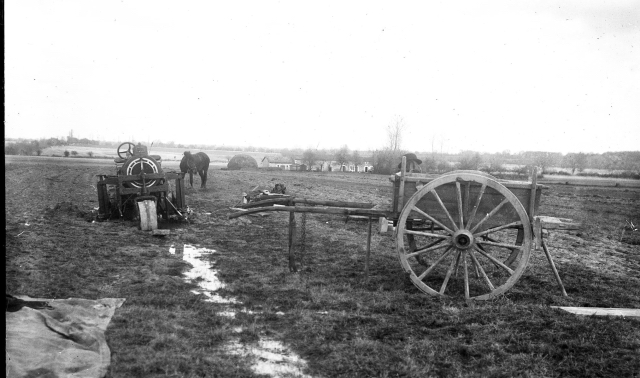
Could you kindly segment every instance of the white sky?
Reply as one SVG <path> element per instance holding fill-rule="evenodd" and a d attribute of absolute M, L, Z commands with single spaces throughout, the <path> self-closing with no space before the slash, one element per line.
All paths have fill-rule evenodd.
<path fill-rule="evenodd" d="M 5 0 L 5 137 L 65 137 L 72 128 L 76 137 L 96 139 L 262 146 L 266 147 L 337 148 L 346 143 L 351 149 L 376 149 L 385 145 L 386 126 L 398 115 L 406 122 L 403 148 L 415 151 L 431 151 L 432 142 L 445 151 L 473 150 L 487 152 L 537 150 L 564 152 L 598 152 L 640 149 L 640 2 L 636 0 L 491 2 L 257 1 Z"/>

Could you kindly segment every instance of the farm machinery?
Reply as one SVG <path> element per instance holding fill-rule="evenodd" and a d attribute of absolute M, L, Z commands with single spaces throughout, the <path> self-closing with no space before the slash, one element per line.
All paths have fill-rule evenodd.
<path fill-rule="evenodd" d="M 140 229 L 145 230 L 157 230 L 157 220 L 159 215 L 166 220 L 175 215 L 180 217 L 184 216 L 186 206 L 185 197 L 184 174 L 177 172 L 164 172 L 161 165 L 161 157 L 157 155 L 149 155 L 147 147 L 139 143 L 137 145 L 126 141 L 117 148 L 118 157 L 114 159 L 116 166 L 116 175 L 98 175 L 97 187 L 99 206 L 98 219 L 104 220 L 116 217 L 122 218 L 136 216 L 140 221 Z"/>

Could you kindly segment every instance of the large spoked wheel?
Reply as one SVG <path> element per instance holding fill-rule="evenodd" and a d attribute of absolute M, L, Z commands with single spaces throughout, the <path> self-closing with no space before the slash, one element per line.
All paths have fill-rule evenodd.
<path fill-rule="evenodd" d="M 118 156 L 122 159 L 126 159 L 130 156 L 133 155 L 133 149 L 136 145 L 130 142 L 124 142 L 117 148 L 117 152 Z"/>
<path fill-rule="evenodd" d="M 455 172 L 436 178 L 420 189 L 408 200 L 399 217 L 396 238 L 397 249 L 401 263 L 414 285 L 424 292 L 433 295 L 463 296 L 467 299 L 485 300 L 504 293 L 514 285 L 524 272 L 528 263 L 531 251 L 532 233 L 528 215 L 519 200 L 511 191 L 491 177 L 477 173 Z"/>

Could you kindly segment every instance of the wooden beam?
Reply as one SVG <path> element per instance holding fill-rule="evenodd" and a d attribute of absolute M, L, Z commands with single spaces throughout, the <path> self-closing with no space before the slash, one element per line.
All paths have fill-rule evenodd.
<path fill-rule="evenodd" d="M 402 210 L 404 206 L 404 197 L 405 183 L 405 179 L 406 173 L 405 175 L 406 165 L 406 156 L 403 156 L 402 159 L 401 166 L 400 179 L 397 204 L 397 208 L 393 210 L 395 210 L 399 214 Z"/>
<path fill-rule="evenodd" d="M 410 176 L 406 176 L 404 179 L 405 182 L 413 182 L 426 184 L 440 176 L 436 175 L 414 174 Z M 500 180 L 495 180 L 510 189 L 514 188 L 525 189 L 531 189 L 531 182 L 522 181 Z M 389 181 L 394 182 L 400 178 L 396 175 L 391 175 L 393 176 L 389 176 Z M 549 186 L 540 184 L 537 184 L 537 189 L 549 189 Z"/>
<path fill-rule="evenodd" d="M 532 169 L 531 186 L 531 190 L 529 206 L 528 213 L 530 222 L 533 226 L 534 223 L 535 209 L 535 202 L 537 186 L 537 168 L 535 165 Z"/>
<path fill-rule="evenodd" d="M 310 199 L 302 198 L 281 197 L 270 199 L 260 200 L 253 202 L 236 206 L 240 208 L 247 208 L 258 207 L 271 204 L 288 204 L 291 199 L 294 205 L 297 204 L 302 204 L 324 206 L 334 207 L 361 208 L 368 209 L 372 208 L 376 205 L 372 203 L 348 202 Z"/>
<path fill-rule="evenodd" d="M 375 217 L 389 217 L 388 212 L 382 210 L 347 208 L 324 208 L 306 207 L 284 206 L 279 206 L 275 207 L 271 206 L 270 207 L 266 207 L 250 209 L 240 212 L 228 215 L 228 219 L 231 219 L 250 214 L 262 212 L 268 212 L 279 211 L 303 213 L 329 214 L 342 215 L 361 215 Z"/>
<path fill-rule="evenodd" d="M 540 241 L 544 252 L 547 258 L 555 278 L 561 290 L 563 296 L 567 297 L 568 295 L 565 289 L 557 270 L 550 253 L 547 248 L 546 244 L 543 238 L 541 238 Z"/>
<path fill-rule="evenodd" d="M 237 208 L 246 208 L 259 207 L 272 204 L 288 204 L 290 200 L 290 197 L 281 197 L 277 198 L 261 200 L 244 204 L 238 205 Z"/>
<path fill-rule="evenodd" d="M 289 268 L 290 272 L 297 272 L 297 267 L 295 259 L 295 248 L 296 228 L 295 211 L 290 211 L 289 214 L 289 233 L 288 237 L 289 247 L 288 251 L 289 263 Z M 287 206 L 294 209 L 295 210 L 295 206 Z"/>
<path fill-rule="evenodd" d="M 578 315 L 586 315 L 609 316 L 636 317 L 640 318 L 640 309 L 618 308 L 608 308 L 586 307 L 572 307 L 550 306 L 553 308 L 559 309 Z"/>
<path fill-rule="evenodd" d="M 326 206 L 335 207 L 358 208 L 369 209 L 373 208 L 376 204 L 370 203 L 352 202 L 340 201 L 318 200 L 314 199 L 298 198 L 294 198 L 294 204 L 304 204 Z"/>
<path fill-rule="evenodd" d="M 370 217 L 368 220 L 367 247 L 366 251 L 365 270 L 365 282 L 368 282 L 369 278 L 370 253 L 371 249 L 372 224 L 372 220 Z"/>

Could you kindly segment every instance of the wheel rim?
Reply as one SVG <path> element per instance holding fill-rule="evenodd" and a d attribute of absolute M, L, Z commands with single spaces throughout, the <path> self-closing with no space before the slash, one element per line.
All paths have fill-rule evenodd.
<path fill-rule="evenodd" d="M 528 263 L 532 241 L 531 227 L 526 211 L 516 196 L 508 189 L 491 177 L 469 172 L 454 172 L 436 178 L 420 189 L 408 200 L 399 217 L 396 239 L 397 249 L 401 263 L 414 285 L 424 292 L 433 295 L 463 296 L 468 299 L 484 300 L 503 293 L 513 286 L 523 273 Z M 522 233 L 520 244 L 513 238 L 518 232 Z"/>
<path fill-rule="evenodd" d="M 133 175 L 138 175 L 143 172 L 147 174 L 161 173 L 161 171 L 156 163 L 153 159 L 149 158 L 134 158 L 124 164 L 125 168 L 124 170 L 126 175 L 130 176 Z M 141 188 L 143 185 L 142 181 L 130 181 L 129 183 L 132 187 Z M 145 183 L 147 187 L 154 186 L 157 182 L 157 180 L 150 180 Z"/>

